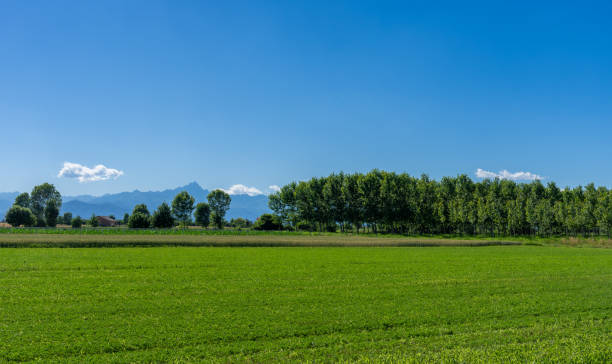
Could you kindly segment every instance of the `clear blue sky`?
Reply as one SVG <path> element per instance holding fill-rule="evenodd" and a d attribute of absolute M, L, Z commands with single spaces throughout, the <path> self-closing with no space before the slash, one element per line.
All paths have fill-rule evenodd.
<path fill-rule="evenodd" d="M 46 181 L 56 184 L 63 194 L 98 194 L 137 189 L 145 190 L 175 187 L 196 180 L 205 188 L 224 187 L 239 183 L 265 190 L 267 186 L 342 171 L 365 171 L 375 168 L 439 177 L 465 173 L 474 178 L 476 169 L 528 171 L 565 185 L 594 183 L 612 187 L 612 2 L 492 2 L 274 1 L 0 1 L 0 191 L 30 191 L 33 185 Z M 94 183 L 56 177 L 65 161 L 92 167 L 99 164 L 125 172 L 118 178 Z"/>

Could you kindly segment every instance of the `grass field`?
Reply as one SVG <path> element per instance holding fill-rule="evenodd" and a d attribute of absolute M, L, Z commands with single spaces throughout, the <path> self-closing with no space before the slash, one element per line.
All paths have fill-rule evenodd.
<path fill-rule="evenodd" d="M 0 249 L 0 361 L 87 362 L 190 362 L 350 361 L 377 362 L 610 362 L 612 358 L 612 250 L 532 246 L 492 246 L 488 247 L 400 248 L 180 248 L 64 249 Z"/>

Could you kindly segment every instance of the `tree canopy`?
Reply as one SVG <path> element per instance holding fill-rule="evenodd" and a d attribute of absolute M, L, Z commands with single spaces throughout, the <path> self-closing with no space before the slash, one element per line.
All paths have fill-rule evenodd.
<path fill-rule="evenodd" d="M 196 205 L 194 216 L 195 216 L 195 220 L 196 224 L 201 226 L 204 227 L 208 227 L 210 223 L 210 207 L 207 203 L 201 202 Z"/>
<path fill-rule="evenodd" d="M 42 184 L 34 187 L 30 195 L 30 208 L 37 219 L 37 225 L 41 226 L 45 226 L 46 224 L 44 217 L 45 209 L 52 200 L 59 212 L 62 204 L 62 198 L 60 193 L 56 189 L 54 185 L 47 183 Z"/>
<path fill-rule="evenodd" d="M 171 210 L 168 204 L 165 202 L 163 202 L 152 215 L 152 223 L 153 227 L 160 228 L 170 228 L 174 226 L 174 218 Z"/>
<path fill-rule="evenodd" d="M 182 225 L 186 226 L 189 221 L 191 220 L 191 216 L 194 209 L 195 198 L 185 191 L 182 191 L 175 196 L 172 203 L 172 212 L 177 219 L 177 220 L 181 221 Z"/>
<path fill-rule="evenodd" d="M 5 218 L 6 222 L 15 227 L 22 226 L 20 225 L 27 226 L 31 226 L 35 224 L 36 219 L 34 215 L 31 210 L 25 207 L 15 204 L 7 212 Z"/>
<path fill-rule="evenodd" d="M 230 206 L 231 202 L 231 197 L 225 192 L 219 189 L 217 189 L 209 193 L 207 197 L 210 208 L 212 212 L 212 219 L 215 226 L 219 229 L 223 228 L 225 220 L 224 218 L 226 213 Z"/>
<path fill-rule="evenodd" d="M 612 231 L 612 191 L 602 187 L 597 188 L 592 184 L 582 187 L 559 189 L 553 181 L 545 185 L 539 180 L 528 183 L 519 183 L 509 180 L 491 179 L 475 182 L 465 175 L 443 178 L 438 182 L 424 175 L 419 178 L 404 174 L 374 170 L 364 174 L 337 174 L 286 185 L 269 197 L 269 206 L 286 226 L 296 228 L 299 221 L 323 231 L 340 227 L 343 231 L 348 229 L 358 232 L 365 228 L 374 231 L 417 234 L 442 234 L 539 235 L 593 233 L 610 235 Z"/>

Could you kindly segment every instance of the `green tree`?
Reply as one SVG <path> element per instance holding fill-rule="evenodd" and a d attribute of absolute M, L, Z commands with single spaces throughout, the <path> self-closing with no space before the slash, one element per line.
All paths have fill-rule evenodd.
<path fill-rule="evenodd" d="M 25 208 L 30 208 L 30 197 L 28 193 L 20 193 L 16 198 L 14 204 Z"/>
<path fill-rule="evenodd" d="M 346 220 L 346 204 L 342 192 L 342 188 L 344 180 L 344 173 L 333 174 L 326 178 L 322 191 L 322 199 L 327 208 L 328 215 L 326 224 L 335 226 L 336 222 L 340 224 L 341 230 L 344 231 L 344 227 Z"/>
<path fill-rule="evenodd" d="M 83 219 L 79 216 L 78 216 L 71 220 L 71 224 L 72 228 L 81 228 L 84 222 L 83 223 Z"/>
<path fill-rule="evenodd" d="M 20 225 L 27 226 L 31 226 L 35 224 L 36 219 L 30 209 L 14 204 L 7 212 L 5 218 L 6 222 L 15 227 L 22 226 Z"/>
<path fill-rule="evenodd" d="M 196 205 L 194 216 L 195 216 L 195 220 L 196 224 L 205 228 L 209 226 L 210 224 L 210 207 L 207 203 L 201 202 Z"/>
<path fill-rule="evenodd" d="M 151 224 L 150 215 L 148 208 L 145 204 L 139 204 L 134 207 L 131 215 L 129 216 L 128 223 L 129 228 L 149 228 Z"/>
<path fill-rule="evenodd" d="M 250 220 L 243 218 L 232 218 L 229 223 L 230 226 L 241 229 L 244 228 L 248 228 L 252 226 L 253 224 Z"/>
<path fill-rule="evenodd" d="M 147 216 L 150 216 L 149 210 L 145 204 L 139 204 L 134 207 L 132 214 L 137 213 L 141 213 Z"/>
<path fill-rule="evenodd" d="M 151 224 L 150 220 L 150 216 L 145 214 L 141 212 L 136 212 L 131 214 L 129 218 L 128 224 L 129 228 L 149 228 Z"/>
<path fill-rule="evenodd" d="M 98 227 L 98 220 L 95 214 L 94 212 L 88 221 L 88 224 L 92 227 Z"/>
<path fill-rule="evenodd" d="M 32 212 L 37 218 L 37 226 L 45 226 L 44 213 L 45 209 L 50 201 L 54 201 L 56 207 L 60 210 L 62 203 L 62 198 L 60 193 L 56 189 L 54 185 L 47 183 L 45 183 L 34 187 L 30 195 L 30 207 Z"/>
<path fill-rule="evenodd" d="M 381 193 L 382 173 L 377 169 L 371 171 L 359 179 L 359 186 L 360 192 L 363 197 L 363 212 L 364 222 L 371 226 L 373 231 L 377 233 L 377 224 L 381 222 L 382 215 L 381 202 Z"/>
<path fill-rule="evenodd" d="M 125 213 L 123 219 L 123 224 L 128 224 L 129 220 L 129 213 Z"/>
<path fill-rule="evenodd" d="M 68 212 L 65 212 L 63 215 L 63 224 L 67 225 L 71 225 L 72 219 L 72 213 Z"/>
<path fill-rule="evenodd" d="M 282 230 L 282 225 L 280 219 L 276 216 L 271 214 L 262 214 L 255 222 L 253 228 L 256 230 Z"/>
<path fill-rule="evenodd" d="M 194 207 L 195 200 L 193 196 L 189 195 L 189 192 L 183 191 L 176 195 L 172 203 L 172 212 L 177 219 L 177 220 L 181 221 L 182 225 L 185 227 L 190 220 Z"/>
<path fill-rule="evenodd" d="M 224 225 L 224 218 L 226 213 L 229 209 L 231 202 L 231 197 L 225 192 L 221 190 L 217 189 L 209 193 L 207 197 L 208 199 L 208 203 L 212 212 L 212 219 L 214 224 L 218 229 L 222 229 Z"/>
<path fill-rule="evenodd" d="M 356 230 L 358 235 L 364 220 L 363 215 L 363 198 L 359 188 L 361 175 L 356 173 L 345 176 L 341 192 L 345 203 L 345 216 L 347 220 Z"/>
<path fill-rule="evenodd" d="M 164 202 L 157 209 L 152 216 L 152 225 L 157 228 L 170 228 L 174 226 L 174 218 L 171 210 L 168 204 Z"/>
<path fill-rule="evenodd" d="M 57 218 L 59 214 L 59 209 L 55 200 L 49 200 L 44 210 L 45 219 L 47 226 L 51 227 L 55 227 L 57 224 Z"/>

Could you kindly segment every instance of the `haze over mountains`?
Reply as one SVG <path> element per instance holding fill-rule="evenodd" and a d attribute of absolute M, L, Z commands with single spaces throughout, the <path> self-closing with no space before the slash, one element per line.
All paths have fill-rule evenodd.
<path fill-rule="evenodd" d="M 63 196 L 63 202 L 60 213 L 71 212 L 74 216 L 89 217 L 93 214 L 100 215 L 114 215 L 118 218 L 122 218 L 125 213 L 130 213 L 135 205 L 142 203 L 146 204 L 151 213 L 163 202 L 171 203 L 176 194 L 182 191 L 186 191 L 196 199 L 196 203 L 207 201 L 208 190 L 203 189 L 196 181 L 181 187 L 159 191 L 150 191 L 144 192 L 136 190 L 131 192 L 125 192 L 100 196 L 83 195 L 75 196 Z M 270 211 L 268 207 L 268 197 L 264 195 L 251 196 L 244 194 L 231 195 L 232 200 L 226 219 L 242 217 L 254 220 L 262 214 Z M 0 193 L 0 220 L 3 220 L 6 212 L 12 205 L 18 192 Z"/>

